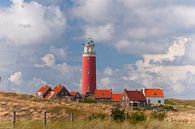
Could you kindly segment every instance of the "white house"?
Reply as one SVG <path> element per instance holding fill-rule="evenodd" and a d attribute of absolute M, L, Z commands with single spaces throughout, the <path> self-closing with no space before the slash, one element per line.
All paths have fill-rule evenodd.
<path fill-rule="evenodd" d="M 143 89 L 143 93 L 146 99 L 148 105 L 149 104 L 160 104 L 164 105 L 164 96 L 163 89 L 161 88 L 157 88 L 159 89 Z"/>

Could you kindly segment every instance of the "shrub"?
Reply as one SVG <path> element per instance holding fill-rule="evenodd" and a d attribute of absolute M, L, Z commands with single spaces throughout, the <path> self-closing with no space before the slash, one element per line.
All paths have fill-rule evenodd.
<path fill-rule="evenodd" d="M 161 121 L 165 119 L 166 115 L 166 114 L 167 113 L 163 112 L 158 113 L 160 112 L 154 112 L 151 114 L 151 118 L 157 119 Z"/>
<path fill-rule="evenodd" d="M 142 112 L 135 112 L 129 115 L 128 113 L 127 118 L 128 120 L 133 123 L 137 123 L 143 121 L 147 120 L 146 119 L 146 117 L 144 113 Z"/>
<path fill-rule="evenodd" d="M 83 102 L 82 100 L 81 102 L 86 103 L 97 103 L 94 97 L 93 96 L 89 96 L 85 98 Z"/>
<path fill-rule="evenodd" d="M 175 110 L 173 106 L 164 106 L 164 109 L 167 111 L 174 111 Z"/>
<path fill-rule="evenodd" d="M 117 121 L 124 121 L 125 120 L 125 116 L 124 109 L 123 109 L 118 105 L 114 105 L 111 112 L 112 114 L 111 113 L 112 120 Z"/>
<path fill-rule="evenodd" d="M 105 114 L 101 113 L 92 113 L 94 114 L 89 114 L 91 115 L 87 118 L 90 120 L 99 119 L 103 120 L 106 116 Z"/>

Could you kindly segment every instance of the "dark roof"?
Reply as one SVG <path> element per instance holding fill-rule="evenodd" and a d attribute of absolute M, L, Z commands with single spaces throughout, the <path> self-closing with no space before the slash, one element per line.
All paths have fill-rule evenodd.
<path fill-rule="evenodd" d="M 112 90 L 95 90 L 95 95 L 94 93 L 95 98 L 110 98 L 111 100 L 112 96 Z"/>
<path fill-rule="evenodd" d="M 68 91 L 65 87 L 66 86 L 60 85 L 56 86 L 55 86 L 53 90 L 45 97 L 48 98 L 55 98 L 60 92 L 61 91 L 64 89 Z"/>
<path fill-rule="evenodd" d="M 130 101 L 146 101 L 146 99 L 143 93 L 144 92 L 138 91 L 129 91 L 125 90 L 126 93 Z"/>

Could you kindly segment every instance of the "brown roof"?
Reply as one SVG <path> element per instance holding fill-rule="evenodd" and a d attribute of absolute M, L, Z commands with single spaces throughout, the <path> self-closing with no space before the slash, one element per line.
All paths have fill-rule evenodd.
<path fill-rule="evenodd" d="M 146 101 L 146 99 L 143 93 L 144 92 L 138 91 L 129 91 L 125 90 L 126 93 L 130 101 Z"/>
<path fill-rule="evenodd" d="M 112 94 L 112 101 L 115 102 L 120 102 L 122 98 L 123 94 Z"/>
<path fill-rule="evenodd" d="M 144 89 L 145 97 L 164 97 L 164 94 L 162 89 Z"/>
<path fill-rule="evenodd" d="M 95 98 L 110 98 L 111 100 L 112 96 L 112 90 L 95 90 L 95 95 L 94 93 Z"/>

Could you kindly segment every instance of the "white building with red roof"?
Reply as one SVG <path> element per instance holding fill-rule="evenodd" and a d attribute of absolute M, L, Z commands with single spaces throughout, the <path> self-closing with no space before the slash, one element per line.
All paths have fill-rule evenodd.
<path fill-rule="evenodd" d="M 153 88 L 149 89 L 143 89 L 143 93 L 147 101 L 147 104 L 160 104 L 164 105 L 164 93 L 162 88 L 158 88 L 154 89 L 156 88 Z"/>

